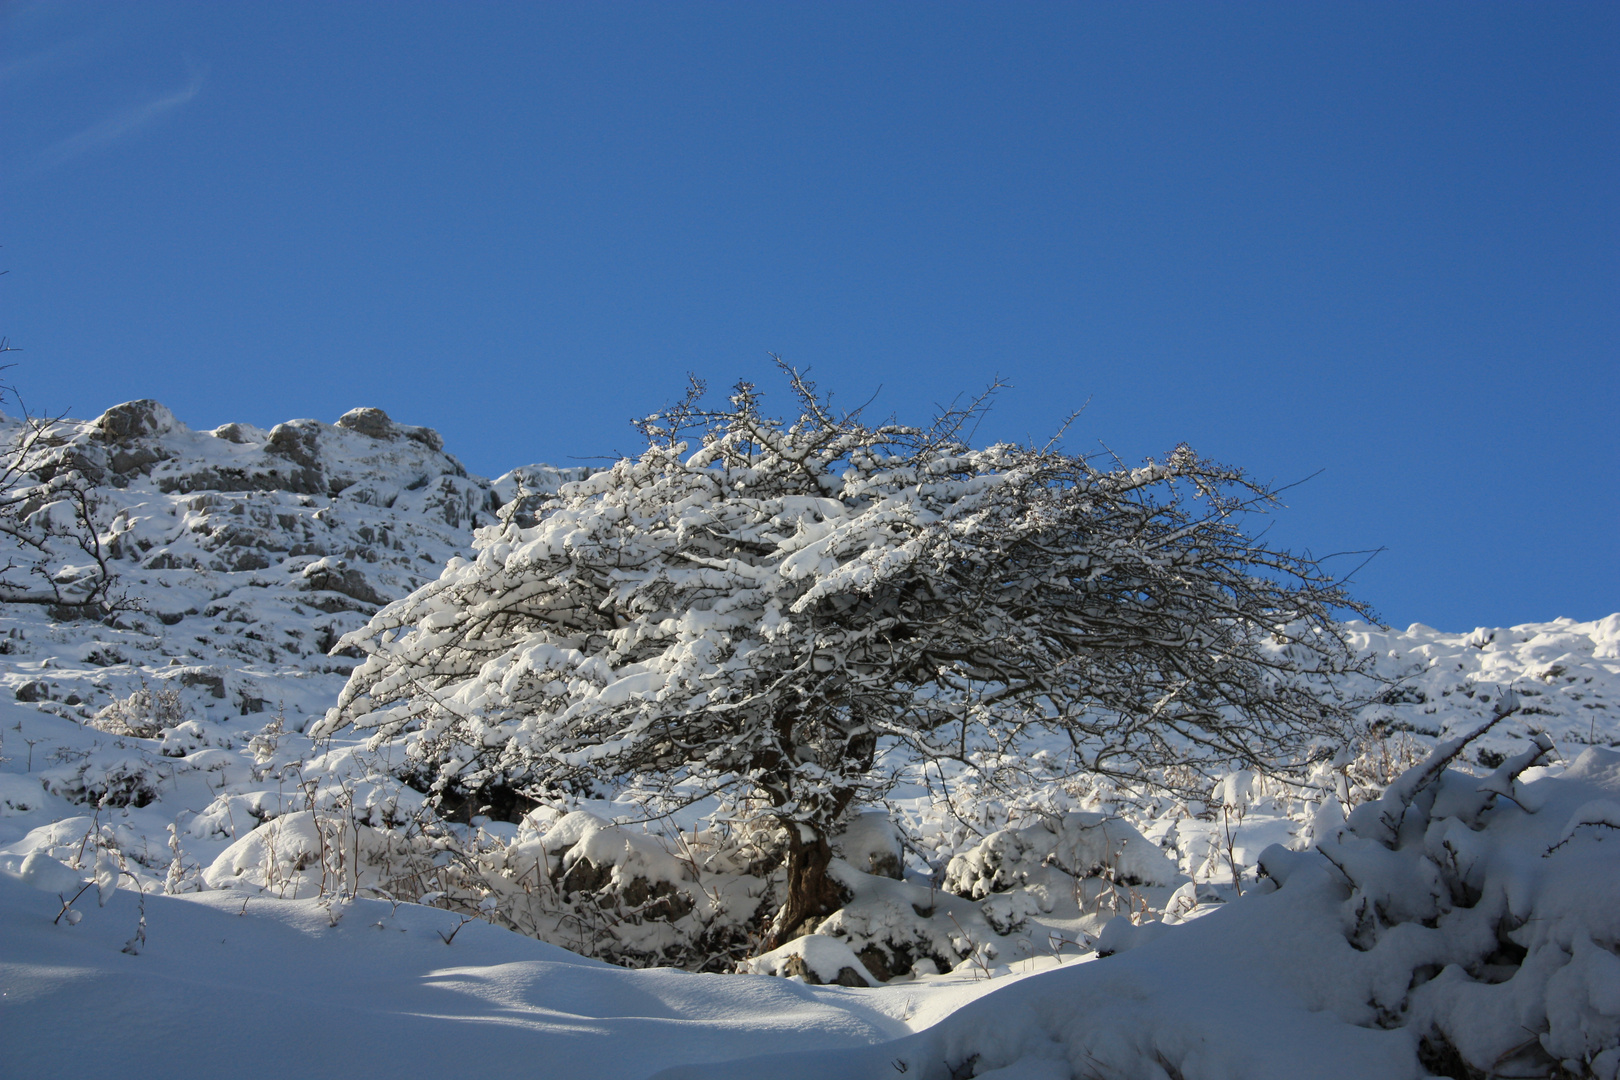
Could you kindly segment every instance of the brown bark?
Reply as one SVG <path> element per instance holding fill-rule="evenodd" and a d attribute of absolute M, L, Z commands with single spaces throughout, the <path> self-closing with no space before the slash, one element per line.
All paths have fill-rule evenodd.
<path fill-rule="evenodd" d="M 826 916 L 837 910 L 845 902 L 844 889 L 826 873 L 833 854 L 827 839 L 818 832 L 812 834 L 812 839 L 804 840 L 802 831 L 810 831 L 808 826 L 790 824 L 790 838 L 787 897 L 764 944 L 764 951 L 770 951 L 789 941 L 807 920 Z"/>

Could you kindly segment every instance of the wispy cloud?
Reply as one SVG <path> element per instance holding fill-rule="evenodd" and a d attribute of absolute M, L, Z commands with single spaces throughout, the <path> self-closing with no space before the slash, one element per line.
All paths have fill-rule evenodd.
<path fill-rule="evenodd" d="M 75 158 L 132 136 L 164 115 L 190 102 L 201 91 L 204 81 L 202 72 L 194 72 L 185 86 L 117 113 L 49 147 L 40 154 L 34 163 L 34 171 L 43 172 L 57 167 Z"/>
<path fill-rule="evenodd" d="M 6 59 L 0 62 L 0 83 L 26 79 L 63 63 L 82 59 L 92 54 L 94 43 L 88 36 L 61 42 L 30 54 Z"/>

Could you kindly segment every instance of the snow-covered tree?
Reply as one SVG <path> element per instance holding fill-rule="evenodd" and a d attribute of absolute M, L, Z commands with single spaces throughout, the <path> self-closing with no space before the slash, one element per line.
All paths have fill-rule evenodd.
<path fill-rule="evenodd" d="M 86 617 L 103 618 L 128 603 L 113 593 L 116 579 L 102 542 L 97 495 L 93 486 L 78 469 L 70 453 L 64 453 L 60 420 L 29 413 L 15 387 L 0 382 L 0 405 L 8 398 L 18 406 L 20 414 L 15 420 L 0 413 L 0 603 L 41 605 L 63 618 Z M 12 351 L 6 340 L 0 338 L 0 353 Z"/>
<path fill-rule="evenodd" d="M 648 448 L 479 533 L 474 561 L 453 560 L 439 580 L 390 606 L 338 644 L 366 654 L 318 734 L 352 726 L 404 744 L 414 772 L 441 794 L 497 802 L 514 791 L 535 799 L 608 781 L 677 799 L 722 794 L 787 828 L 788 896 L 772 927 L 773 942 L 839 905 L 827 838 L 854 804 L 881 794 L 885 753 L 975 765 L 991 754 L 1008 761 L 1036 734 L 1067 733 L 1076 769 L 1155 782 L 1298 757 L 1345 720 L 1315 677 L 1353 664 L 1331 614 L 1353 603 L 1314 561 L 1270 548 L 1243 531 L 1244 514 L 1273 501 L 1266 488 L 1181 446 L 1161 462 L 1104 467 L 1054 448 L 1003 444 L 972 450 L 962 435 L 985 399 L 919 428 L 839 414 L 791 370 L 799 415 L 785 422 L 767 418 L 755 387 L 741 383 L 723 408 L 704 408 L 698 383 L 683 403 L 640 423 Z"/>

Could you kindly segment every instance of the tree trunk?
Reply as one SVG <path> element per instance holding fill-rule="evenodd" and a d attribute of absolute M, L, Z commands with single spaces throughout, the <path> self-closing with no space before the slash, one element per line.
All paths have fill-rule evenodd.
<path fill-rule="evenodd" d="M 788 890 L 786 899 L 764 944 L 764 951 L 770 951 L 791 940 L 807 920 L 827 916 L 844 904 L 844 889 L 826 873 L 832 857 L 831 848 L 826 838 L 810 826 L 800 823 L 789 823 L 790 843 L 788 863 Z"/>

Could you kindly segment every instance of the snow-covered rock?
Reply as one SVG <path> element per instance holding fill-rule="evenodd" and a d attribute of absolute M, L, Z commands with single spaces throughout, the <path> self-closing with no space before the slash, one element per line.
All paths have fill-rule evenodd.
<path fill-rule="evenodd" d="M 967 771 L 923 782 L 899 760 L 889 814 L 858 814 L 836 843 L 851 901 L 757 969 L 835 984 L 846 969 L 874 988 L 817 987 L 733 976 L 711 983 L 664 971 L 590 995 L 622 974 L 474 923 L 449 949 L 481 942 L 463 1022 L 429 1024 L 460 1061 L 490 1045 L 488 1017 L 511 1006 L 508 959 L 553 963 L 520 1024 L 568 1041 L 574 1071 L 621 1075 L 784 1047 L 774 1033 L 788 1023 L 802 1056 L 780 1065 L 782 1075 L 921 1075 L 964 1066 L 1150 1075 L 1166 1061 L 1186 1075 L 1391 1077 L 1503 1064 L 1613 1078 L 1620 1065 L 1613 852 L 1620 804 L 1612 746 L 1620 745 L 1620 616 L 1471 631 L 1352 629 L 1393 683 L 1364 711 L 1362 740 L 1301 785 L 1234 773 L 1197 801 L 1138 795 L 1103 783 L 1063 786 L 1057 746 L 1051 790 L 1018 794 L 977 787 Z M 362 408 L 338 419 L 193 431 L 156 402 L 136 401 L 64 427 L 57 463 L 95 475 L 115 571 L 135 605 L 109 623 L 61 620 L 40 607 L 0 609 L 0 971 L 41 1005 L 0 1007 L 0 1040 L 13 1070 L 40 1072 L 36 1038 L 90 1038 L 79 1016 L 150 994 L 202 1016 L 239 1016 L 243 999 L 307 1000 L 312 1031 L 383 985 L 415 980 L 394 1028 L 403 1044 L 433 1011 L 458 914 L 360 900 L 337 928 L 315 900 L 413 868 L 468 859 L 456 888 L 424 895 L 569 947 L 648 964 L 747 959 L 777 899 L 766 853 L 706 825 L 702 803 L 644 827 L 645 810 L 608 790 L 512 824 L 474 819 L 449 828 L 463 846 L 435 851 L 416 826 L 425 800 L 397 747 L 343 738 L 316 745 L 301 729 L 333 703 L 355 660 L 326 654 L 345 632 L 471 553 L 473 532 L 502 507 L 517 518 L 582 471 L 528 465 L 492 482 L 468 475 L 431 432 Z M 1483 724 L 1511 689 L 1521 707 L 1467 749 L 1393 830 L 1378 835 L 1384 786 L 1436 744 Z M 94 1044 L 87 1076 L 177 1060 L 174 1041 L 123 1028 Z M 52 893 L 76 894 L 97 867 L 122 890 L 102 909 L 66 914 Z M 824 1051 L 900 1037 L 994 987 L 998 991 L 924 1035 L 844 1060 Z M 603 1056 L 607 1040 L 655 1030 L 680 1051 Z M 141 886 L 152 944 L 136 961 L 119 953 L 138 919 Z M 250 925 L 251 957 L 232 968 L 215 943 Z M 493 1074 L 533 1070 L 527 1042 L 515 1038 Z M 648 1020 L 639 988 L 655 987 L 662 1021 Z M 1543 739 L 1555 749 L 1517 772 L 1514 763 Z M 219 969 L 227 996 L 189 979 Z M 337 858 L 331 840 L 342 837 L 359 864 Z M 402 928 L 426 940 L 394 953 Z M 40 972 L 85 972 L 77 983 Z"/>
<path fill-rule="evenodd" d="M 0 817 L 12 815 L 26 814 L 39 809 L 45 805 L 44 793 L 39 782 L 33 778 L 12 774 L 0 773 Z"/>
<path fill-rule="evenodd" d="M 793 940 L 778 948 L 748 962 L 747 969 L 752 972 L 798 979 L 812 985 L 836 985 L 854 987 L 873 986 L 878 982 L 844 941 L 819 934 L 810 934 Z"/>
<path fill-rule="evenodd" d="M 84 879 L 83 875 L 36 849 L 25 856 L 0 856 L 0 871 L 9 874 L 41 891 L 69 895 L 78 891 Z"/>
<path fill-rule="evenodd" d="M 853 867 L 866 873 L 898 879 L 903 878 L 904 850 L 900 836 L 889 814 L 881 810 L 861 813 L 854 816 L 831 842 L 833 851 Z"/>
<path fill-rule="evenodd" d="M 1126 885 L 1169 886 L 1177 883 L 1179 872 L 1176 863 L 1128 822 L 1097 813 L 1069 813 L 1055 820 L 1048 817 L 1027 828 L 1000 830 L 951 860 L 945 875 L 945 888 L 958 895 L 977 898 L 1023 886 L 1046 882 L 1052 869 L 1069 879 L 1099 877 Z"/>

